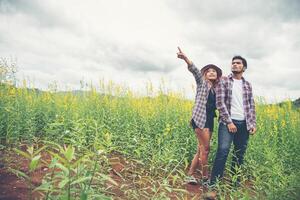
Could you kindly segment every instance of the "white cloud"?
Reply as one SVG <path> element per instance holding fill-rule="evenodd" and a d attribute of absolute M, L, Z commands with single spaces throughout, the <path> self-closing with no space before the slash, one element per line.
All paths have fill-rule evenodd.
<path fill-rule="evenodd" d="M 194 92 L 191 86 L 194 82 L 192 75 L 187 71 L 184 63 L 176 58 L 176 47 L 180 46 L 199 67 L 209 63 L 214 63 L 222 67 L 224 74 L 230 73 L 230 60 L 233 55 L 240 54 L 247 58 L 250 67 L 244 75 L 252 82 L 256 94 L 265 96 L 269 100 L 276 98 L 280 100 L 287 97 L 296 98 L 300 96 L 300 86 L 297 82 L 297 77 L 300 73 L 296 60 L 300 52 L 300 16 L 299 12 L 300 6 L 297 0 L 284 1 L 276 0 L 243 2 L 235 0 L 230 0 L 225 4 L 218 1 L 150 1 L 135 0 L 129 1 L 122 0 L 118 1 L 77 1 L 66 0 L 62 1 L 20 0 L 0 0 L 0 57 L 17 56 L 19 67 L 19 77 L 33 77 L 36 87 L 46 88 L 50 82 L 56 81 L 60 84 L 79 88 L 81 79 L 92 81 L 97 84 L 98 80 L 103 78 L 128 85 L 133 88 L 142 90 L 149 79 L 156 85 L 160 84 L 162 76 L 173 90 L 184 90 L 189 98 L 193 98 Z"/>

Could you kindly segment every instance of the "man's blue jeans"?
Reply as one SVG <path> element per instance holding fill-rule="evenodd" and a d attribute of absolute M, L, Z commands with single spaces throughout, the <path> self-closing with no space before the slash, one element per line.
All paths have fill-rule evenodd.
<path fill-rule="evenodd" d="M 249 137 L 249 132 L 247 129 L 246 125 L 246 121 L 232 120 L 235 125 L 237 128 L 237 132 L 235 133 L 230 133 L 228 130 L 227 125 L 224 124 L 220 122 L 219 124 L 218 135 L 218 147 L 217 152 L 212 171 L 210 184 L 212 185 L 215 184 L 217 178 L 219 178 L 223 177 L 223 174 L 226 162 L 230 149 L 232 143 L 233 141 L 234 146 L 231 170 L 234 174 L 237 166 L 239 167 L 243 162 L 244 155 L 246 151 L 248 141 Z"/>

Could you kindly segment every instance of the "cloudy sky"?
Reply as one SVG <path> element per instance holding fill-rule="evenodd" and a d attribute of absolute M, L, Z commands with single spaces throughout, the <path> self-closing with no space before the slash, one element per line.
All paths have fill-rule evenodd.
<path fill-rule="evenodd" d="M 299 82 L 300 70 L 299 62 L 300 50 L 300 0 L 254 0 L 250 1 L 232 0 L 223 1 L 211 0 L 192 0 L 188 1 L 172 0 L 105 0 L 62 0 L 58 1 L 44 0 L 0 0 L 0 57 L 17 59 L 19 79 L 27 78 L 33 82 L 35 87 L 46 89 L 50 83 L 57 82 L 60 88 L 79 89 L 81 80 L 96 84 L 101 80 L 111 80 L 141 92 L 145 87 L 146 83 L 150 81 L 157 87 L 164 80 L 168 88 L 175 90 L 184 91 L 187 97 L 193 98 L 194 92 L 193 88 L 194 80 L 191 74 L 187 71 L 185 63 L 176 57 L 178 45 L 199 68 L 209 63 L 214 63 L 223 69 L 224 74 L 230 73 L 230 65 L 232 56 L 239 54 L 245 57 L 248 61 L 248 69 L 245 73 L 245 78 L 252 82 L 255 96 L 263 96 L 269 101 L 300 97 L 300 86 Z"/>

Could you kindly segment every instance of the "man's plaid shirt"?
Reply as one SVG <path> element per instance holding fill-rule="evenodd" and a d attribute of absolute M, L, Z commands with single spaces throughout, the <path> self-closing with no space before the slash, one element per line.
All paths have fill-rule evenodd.
<path fill-rule="evenodd" d="M 220 82 L 217 84 L 216 89 L 216 105 L 219 111 L 219 121 L 225 123 L 223 124 L 228 124 L 232 122 L 231 115 L 231 106 L 232 94 L 233 78 L 231 73 L 228 77 L 221 77 Z M 248 131 L 252 128 L 256 128 L 256 118 L 255 105 L 252 91 L 252 87 L 251 84 L 242 77 L 243 87 L 243 102 L 244 112 Z"/>
<path fill-rule="evenodd" d="M 195 78 L 197 86 L 196 96 L 195 99 L 195 103 L 192 114 L 192 118 L 197 126 L 198 127 L 202 129 L 203 128 L 204 128 L 206 120 L 206 106 L 208 95 L 209 86 L 207 82 L 204 80 L 200 71 L 194 64 L 188 66 L 189 71 L 192 73 Z"/>

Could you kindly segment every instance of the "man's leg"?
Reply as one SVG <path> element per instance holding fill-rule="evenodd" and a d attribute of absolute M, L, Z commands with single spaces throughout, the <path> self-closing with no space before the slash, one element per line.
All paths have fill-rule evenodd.
<path fill-rule="evenodd" d="M 221 178 L 223 175 L 224 170 L 226 162 L 233 138 L 234 133 L 230 133 L 228 130 L 227 126 L 222 123 L 219 123 L 218 136 L 218 147 L 216 156 L 213 167 L 212 171 L 210 184 L 212 185 L 215 184 L 217 178 Z"/>
<path fill-rule="evenodd" d="M 237 169 L 243 164 L 244 157 L 246 150 L 249 137 L 249 133 L 246 126 L 246 122 L 234 122 L 236 126 L 238 131 L 237 132 L 234 136 L 233 143 L 234 143 L 233 158 L 232 157 L 231 171 L 234 175 L 235 174 Z"/>

